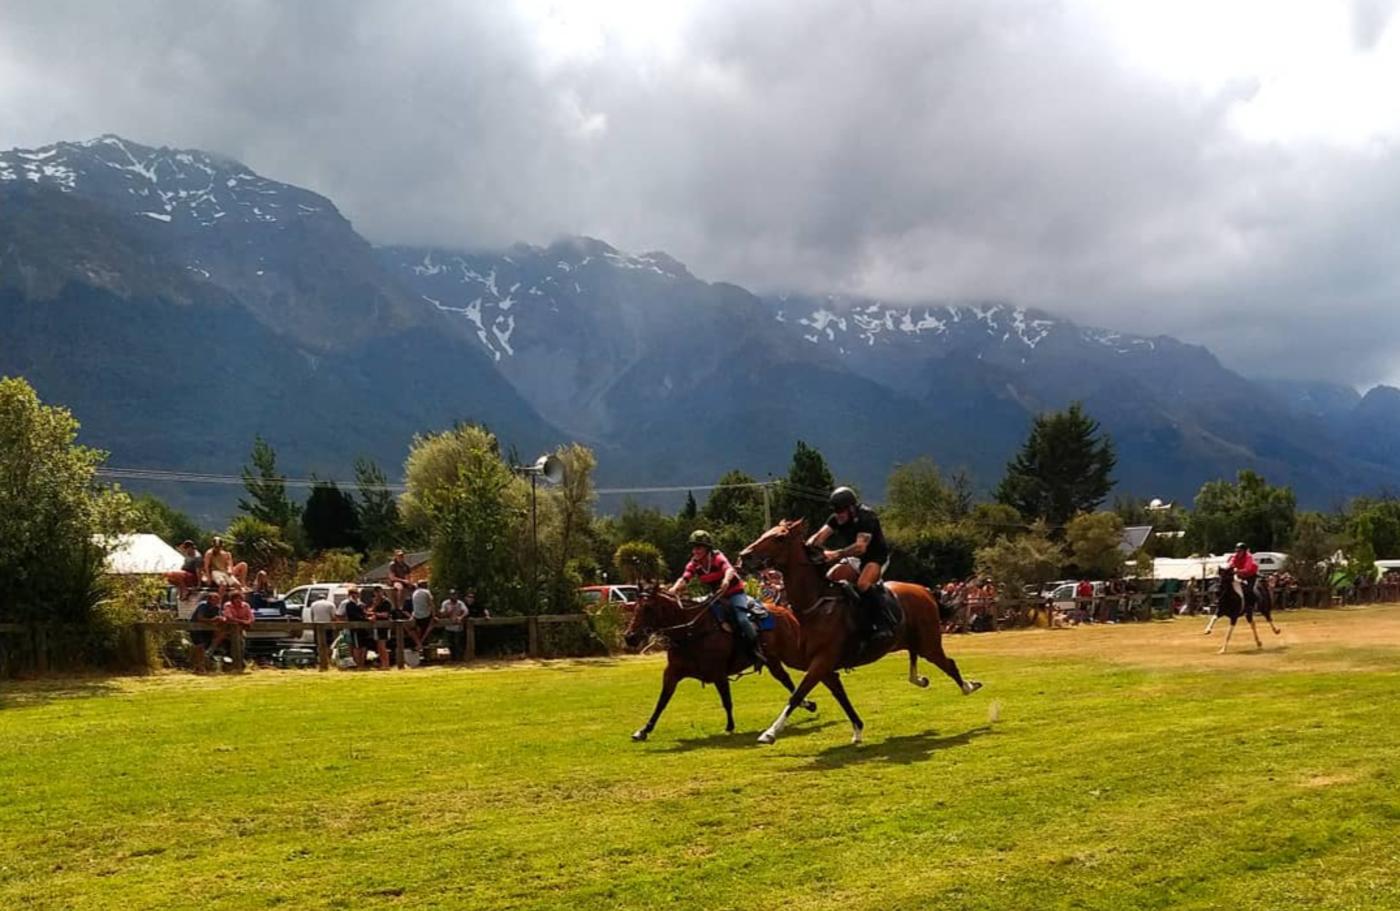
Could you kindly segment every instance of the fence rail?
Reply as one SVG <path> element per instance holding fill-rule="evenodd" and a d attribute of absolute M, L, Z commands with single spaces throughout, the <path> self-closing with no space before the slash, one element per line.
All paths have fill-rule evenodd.
<path fill-rule="evenodd" d="M 196 622 L 171 618 L 162 618 L 137 622 L 131 627 L 138 654 L 149 654 L 153 636 L 175 632 L 222 632 L 226 634 L 234 670 L 245 669 L 249 634 L 280 634 L 278 641 L 296 645 L 290 639 L 310 631 L 317 653 L 317 666 L 324 671 L 330 669 L 332 642 L 341 631 L 386 630 L 383 641 L 391 643 L 393 664 L 400 669 L 405 667 L 405 638 L 415 622 L 408 620 L 307 622 L 298 620 L 259 620 L 248 627 L 226 622 Z M 82 627 L 67 625 L 0 623 L 0 679 L 9 674 L 12 654 L 17 650 L 32 658 L 32 670 L 41 675 L 48 673 L 53 664 L 54 640 L 86 633 Z M 570 624 L 588 625 L 589 615 L 578 613 L 466 619 L 449 625 L 462 627 L 462 661 L 477 660 L 477 630 L 481 628 L 524 628 L 526 635 L 526 656 L 537 659 L 542 653 L 542 628 Z M 5 648 L 6 638 L 21 642 L 21 649 Z M 448 623 L 435 626 L 435 631 L 446 630 Z"/>

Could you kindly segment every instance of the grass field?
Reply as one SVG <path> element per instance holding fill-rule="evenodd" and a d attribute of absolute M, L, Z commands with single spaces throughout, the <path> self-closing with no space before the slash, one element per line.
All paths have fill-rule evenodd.
<path fill-rule="evenodd" d="M 819 690 L 819 715 L 802 717 L 773 748 L 753 743 L 784 701 L 772 680 L 746 678 L 735 687 L 740 734 L 722 736 L 723 716 L 713 691 L 685 683 L 648 744 L 628 741 L 652 707 L 662 662 L 657 657 L 358 674 L 260 671 L 241 678 L 157 677 L 6 686 L 0 701 L 0 909 L 293 908 L 744 908 L 853 909 L 1400 908 L 1400 607 L 1287 613 L 1261 654 L 1237 634 L 1237 652 L 1219 658 L 1196 620 L 1057 631 L 1027 631 L 952 638 L 948 649 L 987 689 L 966 699 L 942 677 L 924 692 L 906 684 L 902 656 L 849 675 L 846 685 L 867 723 L 867 744 L 856 749 L 834 702 Z"/>

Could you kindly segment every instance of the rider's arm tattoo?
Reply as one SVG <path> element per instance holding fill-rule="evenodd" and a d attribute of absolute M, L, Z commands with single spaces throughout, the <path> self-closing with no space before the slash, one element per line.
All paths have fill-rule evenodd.
<path fill-rule="evenodd" d="M 860 556 L 864 554 L 872 537 L 870 533 L 859 533 L 854 543 L 841 551 L 842 557 L 856 556 Z"/>

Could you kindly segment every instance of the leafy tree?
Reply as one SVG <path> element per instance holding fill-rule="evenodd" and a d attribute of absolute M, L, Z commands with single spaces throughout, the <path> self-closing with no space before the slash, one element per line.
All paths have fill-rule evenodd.
<path fill-rule="evenodd" d="M 971 476 L 965 468 L 958 468 L 950 475 L 949 484 L 951 495 L 950 507 L 952 517 L 957 520 L 961 520 L 970 515 L 975 503 L 975 487 Z"/>
<path fill-rule="evenodd" d="M 382 469 L 372 459 L 358 458 L 354 467 L 357 486 L 357 501 L 355 505 L 361 534 L 366 550 L 372 555 L 382 555 L 401 545 L 404 532 L 395 495 L 388 488 L 388 481 Z"/>
<path fill-rule="evenodd" d="M 1122 575 L 1125 563 L 1125 557 L 1120 547 L 1124 528 L 1122 520 L 1113 512 L 1081 513 L 1069 522 L 1065 530 L 1065 539 L 1072 559 L 1082 574 L 1092 575 L 1101 579 L 1116 578 Z"/>
<path fill-rule="evenodd" d="M 302 524 L 309 547 L 314 551 L 342 549 L 359 550 L 363 545 L 355 503 L 351 496 L 340 490 L 334 481 L 317 481 L 313 487 L 302 512 Z"/>
<path fill-rule="evenodd" d="M 1048 529 L 1042 524 L 1037 524 L 1031 531 L 1013 538 L 1002 536 L 992 545 L 978 549 L 976 553 L 976 565 L 979 573 L 1004 586 L 1009 593 L 1019 596 L 1026 585 L 1040 586 L 1058 576 L 1065 555 L 1061 547 L 1049 538 Z"/>
<path fill-rule="evenodd" d="M 1012 507 L 999 503 L 982 503 L 974 506 L 968 516 L 960 523 L 973 537 L 978 543 L 979 547 L 989 546 L 1001 537 L 1013 538 L 1026 532 L 1028 527 L 1023 517 Z"/>
<path fill-rule="evenodd" d="M 935 462 L 929 457 L 921 457 L 912 462 L 896 466 L 888 477 L 886 499 L 882 517 L 885 523 L 893 529 L 913 532 L 951 521 L 957 514 L 959 507 L 957 495 L 951 485 L 944 480 Z"/>
<path fill-rule="evenodd" d="M 645 581 L 663 581 L 668 579 L 667 567 L 660 551 L 655 545 L 647 541 L 629 541 L 619 546 L 613 556 L 612 563 L 622 579 L 629 583 L 635 584 Z"/>
<path fill-rule="evenodd" d="M 787 476 L 777 486 L 775 493 L 775 503 L 778 517 L 791 519 L 805 518 L 809 529 L 815 529 L 821 525 L 829 513 L 828 497 L 835 484 L 832 472 L 820 451 L 800 440 L 796 444 Z"/>
<path fill-rule="evenodd" d="M 1296 500 L 1290 487 L 1271 485 L 1257 473 L 1247 469 L 1239 472 L 1236 483 L 1221 480 L 1205 483 L 1197 494 L 1187 531 L 1187 542 L 1198 552 L 1222 553 L 1232 550 L 1237 541 L 1245 541 L 1253 550 L 1274 551 L 1286 549 L 1291 539 L 1296 513 Z"/>
<path fill-rule="evenodd" d="M 246 515 L 235 517 L 223 535 L 235 559 L 247 563 L 250 577 L 260 571 L 266 571 L 274 578 L 284 578 L 288 562 L 295 552 L 292 545 L 283 538 L 281 529 L 273 524 Z"/>
<path fill-rule="evenodd" d="M 890 577 L 930 586 L 951 580 L 968 578 L 974 572 L 978 539 L 967 527 L 956 524 L 945 524 L 922 529 L 915 533 L 893 532 L 888 535 L 891 548 Z"/>
<path fill-rule="evenodd" d="M 1375 499 L 1359 498 L 1350 504 L 1345 517 L 1347 535 L 1355 542 L 1365 541 L 1379 558 L 1390 559 L 1400 557 L 1400 500 L 1384 497 Z"/>
<path fill-rule="evenodd" d="M 249 497 L 238 499 L 239 510 L 259 521 L 270 524 L 286 531 L 298 518 L 297 507 L 287 495 L 285 477 L 277 471 L 276 452 L 269 443 L 256 435 L 250 455 L 252 467 L 244 466 L 242 470 L 242 478 Z"/>
<path fill-rule="evenodd" d="M 329 550 L 298 562 L 292 584 L 297 585 L 309 584 L 315 582 L 337 582 L 354 581 L 360 577 L 363 567 L 363 558 L 358 552 L 343 550 Z"/>
<path fill-rule="evenodd" d="M 1330 577 L 1330 565 L 1334 555 L 1340 549 L 1341 537 L 1331 527 L 1326 517 L 1310 512 L 1297 515 L 1286 568 L 1298 581 L 1300 585 L 1313 586 L 1325 584 Z"/>
<path fill-rule="evenodd" d="M 633 541 L 646 541 L 658 546 L 666 565 L 679 567 L 689 557 L 688 535 L 702 523 L 699 518 L 687 519 L 683 516 L 670 516 L 654 508 L 642 506 L 631 499 L 625 501 L 620 512 L 615 516 L 602 518 L 595 523 L 595 558 L 600 565 L 612 565 L 615 550 L 623 543 Z"/>
<path fill-rule="evenodd" d="M 406 518 L 430 530 L 434 581 L 439 588 L 476 588 L 491 597 L 493 610 L 521 612 L 536 608 L 521 578 L 521 568 L 530 565 L 519 557 L 529 553 L 529 488 L 502 459 L 496 437 L 478 426 L 462 425 L 451 430 L 414 439 L 405 466 L 407 490 L 402 501 Z"/>
<path fill-rule="evenodd" d="M 155 534 L 168 543 L 177 544 L 185 540 L 199 541 L 205 533 L 193 519 L 153 495 L 143 494 L 132 499 L 133 517 L 132 531 Z"/>
<path fill-rule="evenodd" d="M 592 558 L 591 542 L 594 494 L 593 473 L 597 463 L 594 453 L 587 447 L 575 443 L 559 448 L 555 454 L 564 464 L 563 480 L 558 487 L 539 490 L 543 512 L 540 535 L 543 554 L 544 594 L 555 613 L 571 610 L 577 598 L 577 589 L 581 581 L 578 561 Z"/>
<path fill-rule="evenodd" d="M 118 531 L 129 529 L 134 519 L 128 497 L 115 489 L 97 486 L 95 476 L 107 453 L 75 443 L 79 425 L 67 409 L 44 405 L 28 382 L 17 378 L 0 378 L 0 595 L 0 622 L 55 621 L 84 624 L 93 619 L 104 596 L 105 541 Z"/>
<path fill-rule="evenodd" d="M 755 479 L 741 471 L 733 470 L 723 475 L 717 483 L 719 487 L 712 492 L 700 516 L 700 525 L 710 531 L 720 549 L 731 555 L 745 547 L 764 531 L 764 499 L 762 490 L 757 487 Z"/>
<path fill-rule="evenodd" d="M 996 492 L 996 500 L 1015 508 L 1026 517 L 1043 519 L 1054 528 L 1060 527 L 1077 513 L 1097 509 L 1112 488 L 1111 473 L 1117 462 L 1111 438 L 1100 432 L 1100 425 L 1084 413 L 1079 403 L 1074 403 L 1066 411 L 1041 414 L 1035 418 L 1029 435 L 1021 450 L 1007 466 L 1006 473 Z"/>

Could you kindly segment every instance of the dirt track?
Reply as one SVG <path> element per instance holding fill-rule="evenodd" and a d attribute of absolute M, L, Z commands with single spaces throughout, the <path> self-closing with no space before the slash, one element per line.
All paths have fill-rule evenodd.
<path fill-rule="evenodd" d="M 1400 669 L 1400 604 L 1276 612 L 1275 618 L 1283 633 L 1275 636 L 1261 618 L 1257 618 L 1264 649 L 1257 649 L 1245 620 L 1240 619 L 1226 656 L 1216 654 L 1225 637 L 1226 621 L 1222 620 L 1209 637 L 1203 635 L 1207 617 L 1190 617 L 1147 623 L 1084 626 L 1057 630 L 1030 629 L 950 637 L 944 643 L 953 657 L 976 653 L 1043 658 L 1093 658 L 1138 666 L 1164 667 L 1231 668 L 1253 667 L 1268 671 L 1363 670 Z"/>

